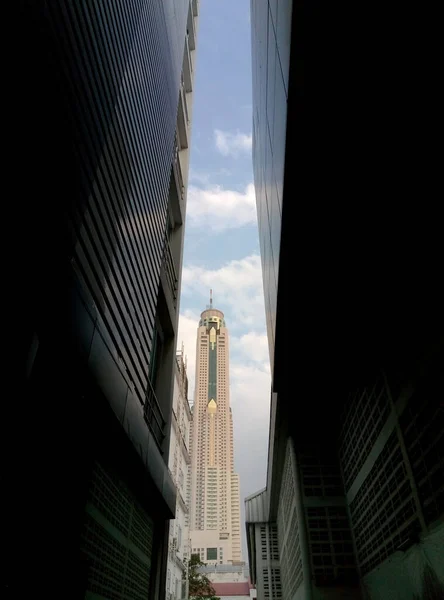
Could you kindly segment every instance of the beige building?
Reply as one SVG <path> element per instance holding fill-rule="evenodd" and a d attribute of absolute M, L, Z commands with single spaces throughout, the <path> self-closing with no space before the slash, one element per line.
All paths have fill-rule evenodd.
<path fill-rule="evenodd" d="M 229 380 L 229 335 L 222 312 L 213 308 L 210 298 L 210 307 L 202 313 L 197 333 L 195 394 L 192 418 L 191 453 L 191 470 L 190 535 L 192 552 L 200 555 L 201 560 L 208 564 L 227 564 L 242 560 L 241 549 L 240 504 L 239 477 L 234 471 L 233 456 L 233 423 L 230 405 Z"/>
<path fill-rule="evenodd" d="M 168 467 L 176 488 L 176 506 L 175 519 L 170 521 L 166 589 L 166 600 L 182 600 L 188 597 L 186 577 L 186 561 L 189 557 L 189 503 L 187 479 L 190 464 L 189 445 L 189 440 L 191 413 L 188 401 L 188 381 L 184 357 L 183 348 L 176 356 L 172 413 L 172 420 Z"/>

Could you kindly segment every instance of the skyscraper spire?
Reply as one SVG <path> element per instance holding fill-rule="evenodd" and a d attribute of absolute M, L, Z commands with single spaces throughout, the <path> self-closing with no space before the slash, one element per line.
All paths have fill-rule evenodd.
<path fill-rule="evenodd" d="M 210 289 L 210 310 L 212 307 L 212 289 Z"/>

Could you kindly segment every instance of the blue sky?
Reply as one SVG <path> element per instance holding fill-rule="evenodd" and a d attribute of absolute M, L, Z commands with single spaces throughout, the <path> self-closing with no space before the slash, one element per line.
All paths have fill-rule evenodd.
<path fill-rule="evenodd" d="M 223 311 L 230 334 L 230 389 L 234 423 L 235 467 L 240 476 L 242 517 L 244 497 L 265 486 L 268 443 L 270 375 L 254 192 L 251 153 L 252 108 L 251 87 L 250 0 L 201 0 L 194 88 L 190 175 L 188 193 L 186 227 L 178 344 L 184 344 L 187 357 L 191 394 L 194 390 L 196 330 L 200 313 L 209 301 L 209 288 L 213 289 L 214 306 Z"/>

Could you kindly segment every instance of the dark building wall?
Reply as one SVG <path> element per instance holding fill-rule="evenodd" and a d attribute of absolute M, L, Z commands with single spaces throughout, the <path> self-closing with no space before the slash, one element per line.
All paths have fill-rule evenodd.
<path fill-rule="evenodd" d="M 252 47 L 253 101 L 253 161 L 262 266 L 267 328 L 271 366 L 273 368 L 277 302 L 277 287 L 278 281 L 285 153 L 287 105 L 291 28 L 292 0 L 285 0 L 278 2 L 274 0 L 258 2 L 251 0 Z"/>
<path fill-rule="evenodd" d="M 443 515 L 444 511 L 444 454 L 443 450 L 444 414 L 440 393 L 443 384 L 442 369 L 443 351 L 429 349 L 428 355 L 390 383 L 382 375 L 372 383 L 352 394 L 345 410 L 340 458 L 358 565 L 364 586 L 372 597 L 387 594 L 394 578 L 399 580 L 395 597 L 417 597 L 432 598 L 443 593 L 444 572 L 438 557 L 444 547 Z M 346 464 L 355 465 L 351 473 Z M 349 455 L 351 448 L 356 456 Z M 362 423 L 353 423 L 357 419 Z"/>
<path fill-rule="evenodd" d="M 429 70 L 427 42 L 420 48 L 404 35 L 422 16 L 404 11 L 401 27 L 385 27 L 399 16 L 380 22 L 380 13 L 366 5 L 350 15 L 345 7 L 300 1 L 289 2 L 251 1 L 253 69 L 253 158 L 268 335 L 272 373 L 271 425 L 267 492 L 270 498 L 269 519 L 274 522 L 283 492 L 286 438 L 293 439 L 300 487 L 299 532 L 307 528 L 305 581 L 309 580 L 312 597 L 358 597 L 365 589 L 374 599 L 397 593 L 399 598 L 432 597 L 444 575 L 436 559 L 438 546 L 442 549 L 442 454 L 441 450 L 442 384 L 433 368 L 443 346 L 442 294 L 436 278 L 443 249 L 436 208 L 423 199 L 432 197 L 439 173 L 423 120 L 433 123 L 436 115 L 432 78 L 423 77 Z M 412 57 L 422 53 L 421 86 L 410 87 Z M 287 46 L 279 43 L 279 14 L 282 9 L 288 28 Z M 285 166 L 281 180 L 275 165 Z M 283 77 L 272 71 L 277 63 Z M 285 565 L 281 574 L 285 589 Z M 396 577 L 404 578 L 396 589 Z"/>
<path fill-rule="evenodd" d="M 167 208 L 188 2 L 179 3 L 173 16 L 166 13 L 171 3 L 143 2 L 111 2 L 105 7 L 96 2 L 35 4 L 22 10 L 22 21 L 20 85 L 17 91 L 17 108 L 21 109 L 19 129 L 26 138 L 26 153 L 20 166 L 26 166 L 26 177 L 20 177 L 19 189 L 24 200 L 22 207 L 24 217 L 19 233 L 24 284 L 29 292 L 27 297 L 32 311 L 46 312 L 49 320 L 56 309 L 54 295 L 62 282 L 56 280 L 55 273 L 73 271 L 89 303 L 97 310 L 110 352 L 141 401 L 145 396 L 157 307 L 160 275 L 167 221 Z M 171 49 L 169 39 L 175 40 Z"/>
<path fill-rule="evenodd" d="M 12 159 L 10 177 L 16 184 L 17 203 L 11 202 L 11 222 L 16 224 L 14 275 L 10 283 L 15 299 L 11 320 L 15 328 L 11 356 L 16 374 L 15 400 L 7 407 L 5 441 L 12 453 L 5 470 L 9 523 L 7 528 L 8 572 L 4 587 L 14 598 L 20 565 L 20 548 L 24 543 L 33 560 L 22 588 L 60 598 L 60 586 L 71 587 L 83 598 L 90 568 L 83 552 L 79 564 L 79 542 L 85 531 L 85 508 L 91 493 L 91 482 L 100 468 L 117 481 L 153 524 L 152 572 L 157 574 L 151 593 L 162 594 L 164 522 L 174 513 L 175 493 L 166 468 L 168 440 L 164 438 L 170 417 L 170 394 L 158 389 L 159 406 L 155 401 L 149 383 L 155 325 L 161 321 L 166 335 L 162 380 L 169 369 L 173 374 L 175 323 L 165 307 L 164 291 L 159 292 L 164 249 L 180 80 L 189 3 L 148 0 L 99 2 L 86 0 L 81 2 L 17 2 L 17 27 L 13 74 L 10 81 L 11 113 L 14 131 L 10 147 Z M 127 549 L 133 529 L 115 534 Z"/>
<path fill-rule="evenodd" d="M 81 4 L 68 8 L 62 4 L 48 9 L 48 21 L 53 29 L 56 56 L 63 59 L 58 75 L 65 90 L 66 113 L 70 115 L 74 138 L 73 150 L 78 169 L 79 187 L 69 218 L 73 226 L 74 245 L 72 258 L 85 287 L 96 305 L 113 340 L 114 358 L 123 364 L 139 398 L 143 398 L 146 390 L 165 230 L 168 194 L 177 106 L 181 62 L 178 56 L 179 65 L 173 63 L 167 40 L 168 26 L 174 30 L 168 36 L 178 37 L 175 20 L 166 20 L 161 4 L 154 2 L 132 3 L 110 3 L 105 9 L 95 2 Z M 183 19 L 181 39 L 184 43 L 185 23 Z"/>

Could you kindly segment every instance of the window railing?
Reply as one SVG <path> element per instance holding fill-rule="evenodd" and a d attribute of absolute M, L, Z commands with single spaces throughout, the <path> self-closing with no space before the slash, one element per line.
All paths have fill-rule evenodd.
<path fill-rule="evenodd" d="M 186 91 L 184 78 L 182 72 L 181 79 L 181 95 L 184 108 L 185 119 L 186 121 L 187 126 L 188 126 L 190 122 L 189 118 L 187 102 L 186 97 Z"/>
<path fill-rule="evenodd" d="M 173 305 L 175 309 L 177 305 L 178 280 L 169 242 L 167 238 L 165 238 L 163 257 L 163 266 L 168 286 L 169 286 L 172 295 Z"/>
<path fill-rule="evenodd" d="M 150 381 L 148 379 L 148 386 L 145 399 L 144 412 L 144 418 L 150 429 L 160 449 L 165 436 L 164 432 L 166 423 L 161 410 L 155 393 Z"/>
<path fill-rule="evenodd" d="M 182 86 L 185 92 L 189 93 L 193 91 L 193 64 L 190 50 L 189 41 L 189 35 L 186 36 L 184 51 L 184 57 L 182 69 Z"/>
<path fill-rule="evenodd" d="M 177 186 L 179 198 L 181 202 L 183 201 L 185 189 L 182 173 L 179 155 L 179 147 L 178 136 L 176 132 L 174 155 L 173 168 Z"/>
<path fill-rule="evenodd" d="M 191 19 L 188 21 L 189 27 L 187 30 L 187 38 L 189 49 L 189 51 L 192 51 L 196 49 L 196 44 L 195 29 L 194 20 L 191 16 Z"/>

